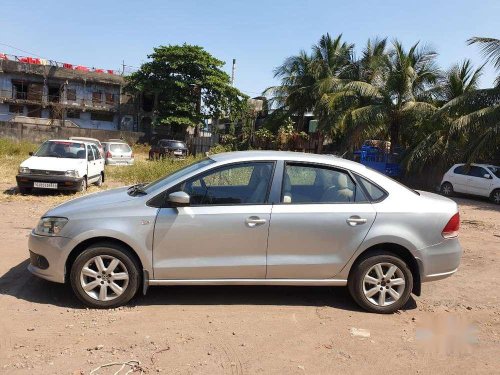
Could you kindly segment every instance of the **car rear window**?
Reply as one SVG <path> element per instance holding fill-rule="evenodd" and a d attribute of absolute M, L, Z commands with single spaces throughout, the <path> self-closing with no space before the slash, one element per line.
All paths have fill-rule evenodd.
<path fill-rule="evenodd" d="M 111 152 L 130 152 L 131 150 L 131 148 L 126 144 L 111 144 L 109 147 Z"/>

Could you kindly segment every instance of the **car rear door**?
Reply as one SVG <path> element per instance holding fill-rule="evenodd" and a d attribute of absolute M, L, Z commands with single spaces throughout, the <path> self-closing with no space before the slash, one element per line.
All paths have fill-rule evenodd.
<path fill-rule="evenodd" d="M 88 165 L 87 181 L 90 182 L 96 179 L 100 174 L 101 170 L 100 165 L 98 159 L 96 159 L 96 155 L 99 156 L 99 153 L 96 147 L 92 145 L 87 145 Z"/>
<path fill-rule="evenodd" d="M 268 196 L 274 162 L 245 162 L 213 168 L 183 182 L 166 192 L 183 191 L 191 195 L 191 204 L 187 207 L 160 207 L 155 224 L 153 252 L 154 279 L 264 279 L 266 274 L 266 254 L 268 234 L 272 206 L 268 202 Z"/>
<path fill-rule="evenodd" d="M 273 206 L 269 235 L 267 257 L 267 279 L 325 279 L 334 277 L 346 264 L 366 236 L 376 217 L 376 213 L 371 203 L 366 199 L 362 189 L 357 185 L 347 171 L 322 165 L 288 162 L 285 166 L 280 203 Z"/>
<path fill-rule="evenodd" d="M 469 176 L 467 174 L 463 165 L 459 165 L 452 169 L 449 173 L 449 181 L 452 185 L 455 192 L 462 193 L 467 193 Z"/>

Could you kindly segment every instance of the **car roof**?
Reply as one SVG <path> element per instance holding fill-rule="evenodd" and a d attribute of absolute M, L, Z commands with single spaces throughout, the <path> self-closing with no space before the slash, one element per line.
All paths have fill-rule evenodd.
<path fill-rule="evenodd" d="M 159 141 L 174 142 L 178 142 L 185 143 L 184 141 L 171 139 L 160 139 Z"/>
<path fill-rule="evenodd" d="M 87 137 L 69 137 L 70 140 L 78 140 L 97 142 L 101 143 L 98 139 Z"/>
<path fill-rule="evenodd" d="M 324 155 L 300 152 L 282 151 L 274 151 L 265 150 L 261 151 L 242 151 L 221 153 L 208 156 L 216 162 L 236 161 L 261 160 L 283 160 L 299 162 L 304 162 L 324 164 L 341 167 L 354 170 L 363 170 L 367 168 L 359 163 L 331 155 Z"/>
<path fill-rule="evenodd" d="M 50 139 L 46 141 L 55 142 L 68 142 L 79 143 L 83 143 L 87 145 L 94 145 L 95 147 L 95 144 L 91 142 L 85 140 L 77 139 Z"/>

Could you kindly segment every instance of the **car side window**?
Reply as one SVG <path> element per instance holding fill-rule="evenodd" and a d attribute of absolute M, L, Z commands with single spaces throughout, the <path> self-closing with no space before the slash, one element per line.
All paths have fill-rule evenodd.
<path fill-rule="evenodd" d="M 468 175 L 474 177 L 485 178 L 484 176 L 485 174 L 489 175 L 489 174 L 484 168 L 476 166 L 471 166 Z"/>
<path fill-rule="evenodd" d="M 367 201 L 361 189 L 357 189 L 356 185 L 349 174 L 345 171 L 315 165 L 287 163 L 285 168 L 282 189 L 281 202 L 288 204 L 313 203 L 342 203 Z"/>
<path fill-rule="evenodd" d="M 266 203 L 270 185 L 274 163 L 272 162 L 254 162 L 250 163 L 241 163 L 218 168 L 194 177 L 182 183 L 171 191 L 183 191 L 190 195 L 191 199 L 191 205 L 216 205 L 239 204 L 262 204 Z"/>
<path fill-rule="evenodd" d="M 387 194 L 380 188 L 376 185 L 364 178 L 358 175 L 357 176 L 357 177 L 360 182 L 361 183 L 372 201 L 379 201 L 383 199 Z"/>
<path fill-rule="evenodd" d="M 94 155 L 92 149 L 90 145 L 87 145 L 87 151 L 88 157 L 88 161 L 93 161 L 95 160 Z"/>
<path fill-rule="evenodd" d="M 466 173 L 464 169 L 464 168 L 463 164 L 462 166 L 459 166 L 455 168 L 453 172 L 456 174 L 465 175 Z"/>
<path fill-rule="evenodd" d="M 95 156 L 96 161 L 97 160 L 101 159 L 101 155 L 99 150 L 98 150 L 97 146 L 93 145 L 91 145 L 93 151 Z"/>

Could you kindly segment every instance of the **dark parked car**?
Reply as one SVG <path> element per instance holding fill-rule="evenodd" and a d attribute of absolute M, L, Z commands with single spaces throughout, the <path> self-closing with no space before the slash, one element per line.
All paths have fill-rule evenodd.
<path fill-rule="evenodd" d="M 186 157 L 188 154 L 188 149 L 185 143 L 181 141 L 175 140 L 171 140 L 163 139 L 159 140 L 157 144 L 152 146 L 149 152 L 149 157 L 151 160 L 160 158 L 171 157 Z"/>

